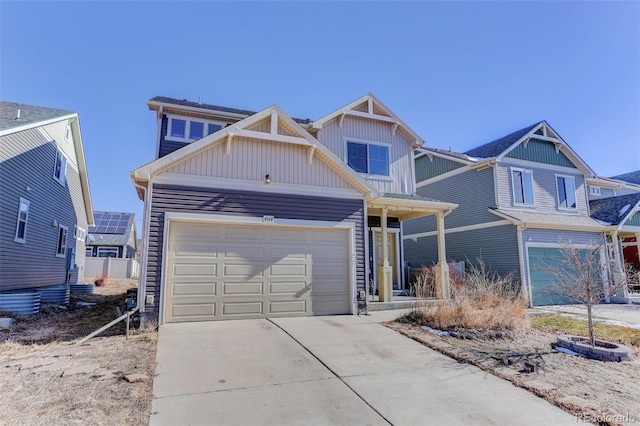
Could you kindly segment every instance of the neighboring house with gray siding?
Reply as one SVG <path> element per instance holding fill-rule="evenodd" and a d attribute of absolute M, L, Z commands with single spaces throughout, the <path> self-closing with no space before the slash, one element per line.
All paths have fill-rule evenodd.
<path fill-rule="evenodd" d="M 135 259 L 137 251 L 137 233 L 134 213 L 94 211 L 95 225 L 89 228 L 86 245 L 86 257 L 94 257 L 103 258 L 107 257 L 124 259 L 128 258 Z"/>
<path fill-rule="evenodd" d="M 550 291 L 551 279 L 540 265 L 556 262 L 561 245 L 565 242 L 581 245 L 604 242 L 604 233 L 612 230 L 590 217 L 587 179 L 595 179 L 595 173 L 546 122 L 542 121 L 464 153 L 428 148 L 417 151 L 415 158 L 418 194 L 460 205 L 446 218 L 446 233 L 447 257 L 451 260 L 475 263 L 481 257 L 487 266 L 501 274 L 514 273 L 523 293 L 533 305 L 555 304 L 562 301 Z M 405 258 L 411 267 L 430 264 L 436 260 L 432 248 L 435 240 L 436 228 L 433 219 L 426 216 L 403 224 Z"/>
<path fill-rule="evenodd" d="M 68 283 L 77 283 L 83 281 L 85 252 L 85 238 L 88 227 L 93 223 L 93 213 L 78 114 L 70 111 L 0 101 L 0 291 L 11 291 L 37 288 Z"/>
<path fill-rule="evenodd" d="M 404 252 L 400 224 L 405 220 L 434 215 L 439 224 L 456 205 L 416 195 L 413 150 L 425 142 L 387 107 L 370 93 L 317 120 L 293 119 L 276 105 L 256 112 L 156 96 L 147 103 L 157 116 L 158 132 L 156 159 L 132 172 L 132 180 L 145 205 L 143 221 L 143 247 L 139 296 L 144 319 L 158 319 L 160 323 L 279 316 L 318 315 L 356 313 L 358 305 L 393 299 L 393 291 L 405 289 L 402 270 Z M 448 297 L 448 276 L 444 252 L 444 234 L 440 236 L 439 290 L 440 297 Z"/>

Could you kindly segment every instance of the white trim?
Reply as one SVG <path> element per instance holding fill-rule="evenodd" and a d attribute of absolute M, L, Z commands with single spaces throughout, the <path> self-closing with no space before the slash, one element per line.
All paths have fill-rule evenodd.
<path fill-rule="evenodd" d="M 348 232 L 350 267 L 349 280 L 349 298 L 351 314 L 357 313 L 357 307 L 356 292 L 357 288 L 356 269 L 357 254 L 356 249 L 356 228 L 355 223 L 351 222 L 318 221 L 274 218 L 273 222 L 264 223 L 262 217 L 234 216 L 219 214 L 208 214 L 176 212 L 166 211 L 164 215 L 164 225 L 161 273 L 159 312 L 159 325 L 164 324 L 164 318 L 167 277 L 167 256 L 170 237 L 171 222 L 189 222 L 219 224 L 242 224 L 254 226 L 283 227 L 292 227 L 304 229 L 313 228 L 324 228 L 343 229 Z"/>
<path fill-rule="evenodd" d="M 152 198 L 153 182 L 149 182 L 145 190 L 144 199 L 143 224 L 142 237 L 144 250 L 142 250 L 142 257 L 138 298 L 138 302 L 141 312 L 145 312 L 146 300 L 146 287 L 148 262 L 150 223 L 150 215 Z"/>
<path fill-rule="evenodd" d="M 14 242 L 24 244 L 26 241 L 27 226 L 28 222 L 30 207 L 30 201 L 22 197 L 19 197 L 19 205 L 17 219 L 16 227 L 14 235 Z M 23 202 L 27 207 L 26 212 L 26 216 L 24 222 L 25 223 L 24 230 L 24 234 L 22 238 L 18 238 L 18 233 L 20 222 L 20 217 L 21 209 Z"/>
<path fill-rule="evenodd" d="M 71 131 L 71 126 L 70 122 L 67 122 L 65 130 L 65 134 L 64 139 L 67 144 L 73 137 Z"/>
<path fill-rule="evenodd" d="M 345 148 L 346 147 L 346 143 L 347 141 L 366 144 L 372 144 L 381 145 L 385 146 L 390 147 L 394 144 L 386 142 L 381 142 L 372 140 L 343 136 L 343 140 L 345 144 Z"/>
<path fill-rule="evenodd" d="M 77 113 L 70 114 L 45 120 L 25 124 L 21 126 L 12 127 L 4 130 L 0 130 L 0 136 L 2 136 L 19 132 L 33 128 L 43 126 L 65 120 L 68 120 L 73 118 L 77 118 Z"/>
<path fill-rule="evenodd" d="M 578 202 L 576 186 L 575 181 L 575 177 L 573 176 L 561 174 L 554 174 L 556 186 L 556 198 L 557 204 L 556 206 L 558 210 L 567 211 L 578 211 Z M 561 206 L 559 195 L 558 178 L 562 178 L 566 180 L 569 179 L 573 182 L 573 194 L 575 205 L 575 207 L 571 207 L 567 206 L 568 207 Z M 565 194 L 566 192 L 566 182 L 565 185 Z M 568 198 L 567 203 L 568 205 Z"/>
<path fill-rule="evenodd" d="M 171 141 L 189 143 L 203 138 L 214 133 L 208 133 L 208 125 L 213 125 L 220 126 L 220 129 L 216 130 L 218 131 L 227 126 L 226 122 L 217 121 L 204 119 L 196 117 L 178 115 L 174 114 L 165 114 L 168 120 L 167 127 L 167 132 L 164 139 L 167 141 Z M 185 122 L 184 137 L 172 136 L 173 120 L 180 120 Z M 191 123 L 194 122 L 203 123 L 203 135 L 199 138 L 190 138 L 191 128 Z"/>
<path fill-rule="evenodd" d="M 427 148 L 421 148 L 416 149 L 420 152 L 414 155 L 414 159 L 417 159 L 421 157 L 426 155 L 431 157 L 433 156 L 445 159 L 451 161 L 457 162 L 463 165 L 474 165 L 478 163 L 477 161 L 467 160 L 462 159 L 458 157 L 437 151 L 430 150 Z"/>
<path fill-rule="evenodd" d="M 294 136 L 290 136 L 270 133 L 252 130 L 239 129 L 235 129 L 231 131 L 232 136 L 244 137 L 253 139 L 266 140 L 277 142 L 296 144 L 306 146 L 316 146 L 316 144 L 311 143 L 306 139 L 302 137 Z"/>
<path fill-rule="evenodd" d="M 537 169 L 550 170 L 561 173 L 578 176 L 584 176 L 583 172 L 576 168 L 570 168 L 568 167 L 536 162 L 508 157 L 506 157 L 501 160 L 501 164 L 512 166 L 524 168 L 529 169 Z"/>
<path fill-rule="evenodd" d="M 156 110 L 152 107 L 154 107 L 179 110 L 192 112 L 204 115 L 227 117 L 231 119 L 237 120 L 241 120 L 246 118 L 251 115 L 243 114 L 233 113 L 225 111 L 202 108 L 195 107 L 163 102 L 159 101 L 154 101 L 152 100 L 147 102 L 147 105 L 151 108 L 149 109 Z"/>
<path fill-rule="evenodd" d="M 398 284 L 398 290 L 403 290 L 404 286 L 402 280 L 402 266 L 400 262 L 400 228 L 391 228 L 387 227 L 387 234 L 395 234 L 395 241 L 396 245 L 395 260 Z M 373 294 L 375 294 L 378 286 L 378 265 L 376 262 L 376 232 L 382 233 L 382 228 L 378 226 L 369 228 L 373 236 L 373 261 L 374 265 L 373 272 Z"/>
<path fill-rule="evenodd" d="M 265 184 L 263 180 L 255 181 L 227 178 L 221 178 L 193 175 L 188 175 L 172 173 L 163 173 L 152 178 L 151 182 L 158 184 L 162 184 L 186 186 L 192 186 L 205 188 L 226 189 L 251 191 L 269 193 L 275 193 L 299 195 L 308 195 L 337 198 L 358 199 L 364 199 L 363 194 L 355 189 L 326 187 L 319 187 L 296 184 L 281 183 L 272 181 L 270 184 Z"/>
<path fill-rule="evenodd" d="M 364 249 L 365 273 L 364 280 L 365 300 L 368 305 L 370 301 L 369 290 L 370 269 L 369 254 L 369 232 L 368 228 L 366 224 L 368 220 L 368 204 L 365 200 L 363 203 L 364 207 L 364 225 L 363 229 Z"/>
<path fill-rule="evenodd" d="M 522 234 L 523 228 L 526 229 L 526 225 L 516 225 L 517 238 L 518 250 L 519 262 L 521 285 L 521 292 L 528 300 L 528 305 L 532 307 L 532 302 L 531 295 L 527 290 L 525 275 L 524 257 L 523 253 L 524 247 L 522 238 Z"/>
<path fill-rule="evenodd" d="M 501 208 L 500 185 L 499 179 L 498 173 L 499 175 L 497 164 L 493 164 L 492 169 L 493 167 L 493 177 L 494 197 L 494 201 L 497 208 Z"/>
<path fill-rule="evenodd" d="M 116 257 L 115 255 L 114 258 L 118 258 L 118 246 L 98 246 L 97 249 L 97 257 L 100 258 L 101 251 L 107 251 L 113 253 L 113 250 L 115 250 Z M 123 249 L 123 255 L 125 254 Z M 104 256 L 107 257 L 111 257 L 109 256 Z"/>
<path fill-rule="evenodd" d="M 512 203 L 513 206 L 534 208 L 536 207 L 535 200 L 533 170 L 517 168 L 518 167 L 509 167 L 509 172 L 511 181 Z M 522 196 L 523 198 L 523 202 L 516 201 L 515 187 L 514 180 L 514 172 L 520 172 L 522 177 L 521 181 L 521 185 L 523 190 Z M 524 174 L 530 174 L 531 182 L 531 189 L 532 203 L 527 203 L 525 195 L 526 195 Z"/>
<path fill-rule="evenodd" d="M 595 186 L 588 184 L 587 185 L 589 189 L 588 191 L 588 195 L 602 196 L 601 195 L 601 187 L 599 186 Z"/>
<path fill-rule="evenodd" d="M 416 188 L 420 188 L 426 185 L 435 183 L 440 181 L 457 175 L 474 169 L 468 166 L 462 166 L 451 171 L 435 176 L 435 177 L 420 181 L 420 182 L 416 183 Z"/>
<path fill-rule="evenodd" d="M 68 245 L 68 229 L 65 225 L 58 224 L 57 236 L 56 241 L 56 257 L 61 258 L 65 258 Z M 64 245 L 60 246 L 61 239 L 60 238 L 60 231 L 64 229 Z M 64 248 L 63 253 L 59 253 L 59 248 Z"/>
<path fill-rule="evenodd" d="M 470 231 L 489 228 L 506 225 L 513 225 L 513 222 L 508 220 L 500 220 L 502 221 L 497 221 L 485 223 L 452 228 L 445 229 L 445 235 L 454 233 Z M 412 234 L 407 234 L 403 236 L 403 240 L 411 240 L 415 241 L 419 238 L 425 237 L 436 236 L 438 231 L 430 231 L 428 232 L 424 232 Z"/>

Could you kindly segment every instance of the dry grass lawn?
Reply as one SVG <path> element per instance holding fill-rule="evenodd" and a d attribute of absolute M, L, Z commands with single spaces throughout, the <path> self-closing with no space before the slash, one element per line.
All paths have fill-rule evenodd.
<path fill-rule="evenodd" d="M 552 349 L 557 334 L 576 331 L 581 324 L 568 323 L 567 328 L 563 327 L 564 319 L 532 319 L 533 328 L 525 328 L 502 334 L 502 338 L 495 338 L 496 334 L 471 330 L 459 330 L 459 337 L 439 336 L 421 328 L 419 321 L 414 320 L 420 316 L 413 313 L 414 321 L 388 322 L 387 326 L 461 362 L 469 363 L 494 374 L 530 391 L 586 421 L 606 425 L 640 421 L 640 381 L 636 379 L 640 368 L 640 347 L 636 344 L 636 334 L 623 327 L 607 326 L 615 329 L 607 329 L 601 337 L 618 342 L 618 336 L 625 336 L 622 342 L 633 347 L 634 356 L 631 362 L 603 362 L 564 354 Z M 533 365 L 535 372 L 525 373 L 525 363 Z"/>
<path fill-rule="evenodd" d="M 126 289 L 137 286 L 135 280 L 111 280 L 103 287 L 96 287 L 93 295 L 72 293 L 70 305 L 65 310 L 48 304 L 42 305 L 40 314 L 33 317 L 14 317 L 14 327 L 10 330 L 0 330 L 0 425 L 66 425 L 81 424 L 104 425 L 148 425 L 152 400 L 152 378 L 154 373 L 157 336 L 155 330 L 134 330 L 129 340 L 125 340 L 125 325 L 121 323 L 81 345 L 74 343 L 117 317 L 115 305 L 123 309 Z M 123 377 L 132 373 L 143 373 L 148 379 L 129 384 Z M 91 371 L 71 375 L 77 366 Z M 96 303 L 91 306 L 79 306 L 78 302 Z"/>

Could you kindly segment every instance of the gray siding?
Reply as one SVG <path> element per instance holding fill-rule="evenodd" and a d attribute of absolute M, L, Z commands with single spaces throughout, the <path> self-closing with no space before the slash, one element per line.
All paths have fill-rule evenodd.
<path fill-rule="evenodd" d="M 499 226 L 482 229 L 446 234 L 446 257 L 448 261 L 463 261 L 467 263 L 476 264 L 479 258 L 483 259 L 487 266 L 501 275 L 505 275 L 511 272 L 516 273 L 515 282 L 520 283 L 517 235 L 516 227 L 510 224 Z M 438 262 L 437 243 L 436 236 L 420 237 L 415 241 L 405 238 L 404 240 L 405 260 L 410 267 L 419 267 L 423 265 L 431 265 Z"/>
<path fill-rule="evenodd" d="M 419 195 L 447 202 L 458 203 L 459 207 L 455 209 L 445 219 L 445 228 L 452 228 L 502 220 L 487 210 L 495 205 L 493 169 L 486 169 L 481 171 L 470 170 L 442 180 L 420 187 L 417 191 Z M 434 215 L 403 222 L 403 232 L 405 236 L 418 233 L 434 231 L 436 224 Z"/>
<path fill-rule="evenodd" d="M 67 165 L 65 186 L 60 185 L 53 177 L 56 153 L 56 144 L 36 129 L 32 129 L 0 137 L 0 290 L 10 290 L 59 284 L 66 282 L 66 259 L 56 257 L 58 228 L 51 226 L 54 220 L 68 228 L 67 247 L 76 249 L 76 264 L 80 268 L 72 277 L 72 282 L 83 280 L 85 249 L 85 242 L 73 238 L 74 224 L 88 230 L 79 174 L 75 165 L 70 161 Z M 25 243 L 14 243 L 20 197 L 29 200 L 30 204 Z M 62 121 L 59 126 L 67 126 Z"/>
<path fill-rule="evenodd" d="M 415 160 L 415 164 L 416 182 L 420 182 L 457 169 L 465 165 L 455 161 L 454 161 L 435 156 L 431 157 L 425 155 Z"/>
<path fill-rule="evenodd" d="M 530 161 L 566 167 L 573 168 L 577 168 L 565 154 L 561 152 L 556 152 L 554 143 L 533 139 L 531 139 L 526 146 L 524 144 L 520 144 L 507 154 L 506 157 L 508 157 Z"/>
<path fill-rule="evenodd" d="M 531 211 L 556 213 L 561 212 L 566 215 L 570 211 L 558 209 L 558 205 L 556 181 L 556 174 L 571 176 L 574 178 L 577 209 L 575 213 L 587 216 L 588 214 L 587 198 L 585 188 L 585 178 L 580 172 L 570 173 L 567 169 L 555 170 L 536 167 L 532 164 L 523 167 L 521 164 L 510 164 L 506 162 L 498 164 L 498 181 L 500 196 L 500 207 L 511 207 Z M 513 204 L 513 190 L 510 167 L 531 170 L 533 174 L 533 191 L 535 207 L 521 207 Z"/>
<path fill-rule="evenodd" d="M 356 252 L 357 256 L 356 271 L 357 290 L 365 290 L 364 221 L 364 200 L 353 200 L 253 192 L 247 191 L 234 191 L 161 185 L 154 185 L 152 192 L 146 285 L 146 295 L 154 295 L 155 304 L 146 306 L 146 311 L 153 316 L 158 316 L 160 297 L 163 240 L 164 212 L 220 213 L 230 215 L 258 217 L 269 215 L 284 219 L 315 220 L 347 222 L 355 223 Z"/>

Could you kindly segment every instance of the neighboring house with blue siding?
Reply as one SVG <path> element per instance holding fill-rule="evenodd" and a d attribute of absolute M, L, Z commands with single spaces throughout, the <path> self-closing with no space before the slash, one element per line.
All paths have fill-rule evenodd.
<path fill-rule="evenodd" d="M 457 208 L 446 219 L 446 235 L 447 257 L 452 260 L 475 263 L 480 257 L 492 269 L 503 275 L 512 272 L 532 305 L 558 304 L 561 300 L 550 292 L 551 277 L 544 272 L 541 265 L 555 263 L 562 243 L 570 241 L 576 245 L 602 242 L 607 228 L 590 217 L 586 180 L 595 177 L 594 172 L 544 120 L 499 139 L 463 153 L 428 148 L 419 150 L 415 157 L 418 195 L 458 204 Z M 426 217 L 406 222 L 403 227 L 406 262 L 413 267 L 434 262 L 437 258 L 433 250 L 436 227 L 432 218 Z"/>
<path fill-rule="evenodd" d="M 93 213 L 78 114 L 70 111 L 0 101 L 0 292 L 39 288 L 68 283 L 83 282 L 86 231 L 93 222 Z"/>
<path fill-rule="evenodd" d="M 156 159 L 132 172 L 132 180 L 145 204 L 143 220 L 143 247 L 139 296 L 144 319 L 157 318 L 160 323 L 262 317 L 356 313 L 359 305 L 376 300 L 391 301 L 394 290 L 406 288 L 402 272 L 404 254 L 400 224 L 409 219 L 431 215 L 440 226 L 438 277 L 438 296 L 448 298 L 448 278 L 444 242 L 444 216 L 457 205 L 415 195 L 413 151 L 425 141 L 378 99 L 369 94 L 319 119 L 293 119 L 276 105 L 255 112 L 157 96 L 147 103 L 156 114 L 158 129 Z"/>

